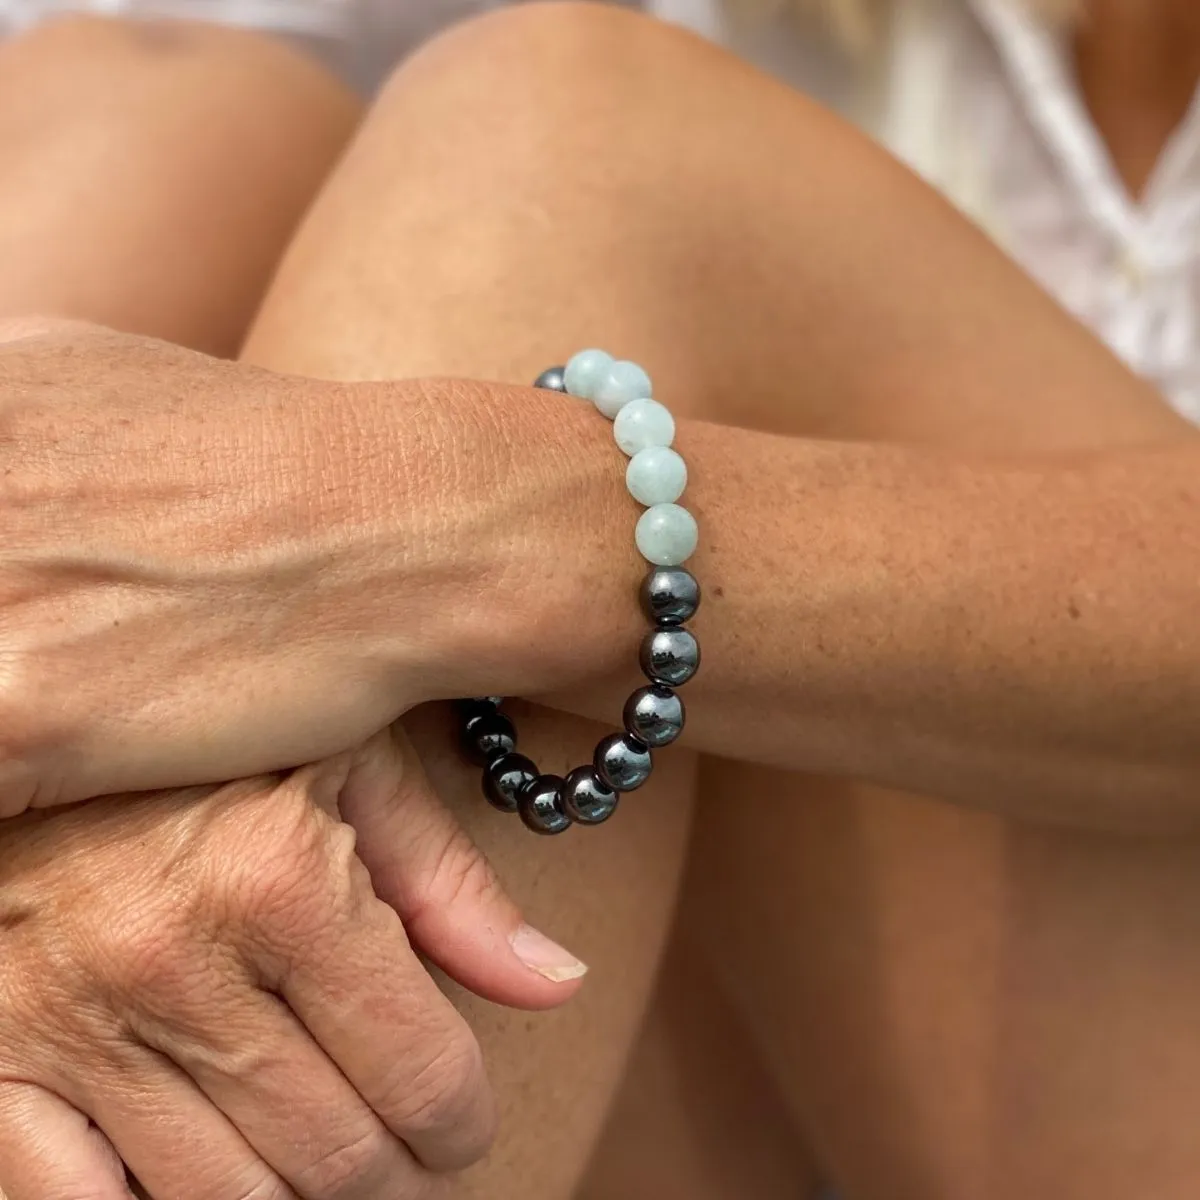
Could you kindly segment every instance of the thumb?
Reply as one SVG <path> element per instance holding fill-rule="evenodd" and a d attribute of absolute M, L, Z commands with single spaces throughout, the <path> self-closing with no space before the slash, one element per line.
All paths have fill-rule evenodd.
<path fill-rule="evenodd" d="M 398 913 L 413 943 L 455 981 L 488 1000 L 518 1008 L 543 1009 L 560 1005 L 575 994 L 587 967 L 570 953 L 523 922 L 520 911 L 503 888 L 490 863 L 435 794 L 406 735 L 398 728 L 378 735 L 362 749 L 352 768 L 339 798 L 339 810 L 358 835 L 358 855 L 370 872 L 377 896 Z"/>

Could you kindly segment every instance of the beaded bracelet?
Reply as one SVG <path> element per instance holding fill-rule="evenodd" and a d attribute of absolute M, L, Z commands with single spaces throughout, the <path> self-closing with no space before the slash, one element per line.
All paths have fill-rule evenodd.
<path fill-rule="evenodd" d="M 674 689 L 695 675 L 701 661 L 698 641 L 684 625 L 698 610 L 701 590 L 695 578 L 681 566 L 695 550 L 699 531 L 690 512 L 676 504 L 687 483 L 686 464 L 671 446 L 676 428 L 668 408 L 653 399 L 648 374 L 634 363 L 616 360 L 603 351 L 591 349 L 576 353 L 564 367 L 552 367 L 540 375 L 533 386 L 563 392 L 591 402 L 613 423 L 616 443 L 630 459 L 626 473 L 627 490 L 646 508 L 635 526 L 636 547 L 652 566 L 640 588 L 641 605 L 653 626 L 641 644 L 639 662 L 650 684 L 633 692 L 623 708 L 624 732 L 611 734 L 597 744 L 592 763 L 572 769 L 565 777 L 540 773 L 532 760 L 516 752 L 518 734 L 511 720 L 499 710 L 503 697 L 476 698 L 457 702 L 464 746 L 469 757 L 483 768 L 483 791 L 489 802 L 502 812 L 518 812 L 526 825 L 537 834 L 557 834 L 576 824 L 597 825 L 607 820 L 616 809 L 621 794 L 639 788 L 652 773 L 652 751 L 675 741 L 684 727 L 685 709 Z"/>

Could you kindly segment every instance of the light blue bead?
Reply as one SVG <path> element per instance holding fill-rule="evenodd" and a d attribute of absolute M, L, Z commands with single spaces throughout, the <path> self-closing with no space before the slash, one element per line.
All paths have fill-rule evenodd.
<path fill-rule="evenodd" d="M 662 566 L 679 566 L 695 552 L 698 540 L 698 529 L 694 518 L 684 507 L 671 503 L 661 503 L 648 508 L 637 522 L 635 536 L 638 551 L 651 563 Z"/>
<path fill-rule="evenodd" d="M 572 356 L 564 370 L 564 380 L 567 392 L 575 397 L 591 400 L 596 385 L 613 364 L 614 360 L 607 352 L 597 349 L 585 349 Z"/>
<path fill-rule="evenodd" d="M 614 417 L 614 437 L 621 450 L 631 456 L 643 449 L 653 446 L 670 446 L 675 434 L 675 423 L 668 409 L 659 402 L 651 399 L 629 401 Z"/>
<path fill-rule="evenodd" d="M 639 503 L 649 506 L 674 502 L 681 496 L 687 484 L 687 469 L 683 458 L 674 450 L 664 446 L 651 446 L 635 453 L 628 464 L 626 479 L 628 490 Z"/>
<path fill-rule="evenodd" d="M 607 371 L 596 383 L 591 394 L 591 398 L 599 411 L 608 418 L 613 420 L 624 405 L 634 400 L 645 399 L 652 397 L 652 383 L 646 372 L 635 363 L 618 360 L 611 363 Z"/>

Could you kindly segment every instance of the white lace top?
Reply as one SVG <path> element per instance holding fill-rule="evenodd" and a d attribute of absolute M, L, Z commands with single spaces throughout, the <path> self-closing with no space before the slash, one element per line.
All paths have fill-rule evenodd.
<path fill-rule="evenodd" d="M 888 52 L 869 69 L 852 62 L 824 38 L 780 24 L 745 33 L 726 20 L 719 0 L 644 0 L 651 11 L 722 42 L 856 118 L 984 227 L 1037 279 L 1138 371 L 1153 380 L 1177 410 L 1200 422 L 1200 100 L 1174 134 L 1141 200 L 1128 196 L 1087 114 L 1073 76 L 1068 52 L 1056 35 L 1027 16 L 1017 0 L 899 0 Z M 0 26 L 15 31 L 54 11 L 92 11 L 184 16 L 261 27 L 301 38 L 367 89 L 426 35 L 471 12 L 500 6 L 505 0 L 0 0 Z"/>

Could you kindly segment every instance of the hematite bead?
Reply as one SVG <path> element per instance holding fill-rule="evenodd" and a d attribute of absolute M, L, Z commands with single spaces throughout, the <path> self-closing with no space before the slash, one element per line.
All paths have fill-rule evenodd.
<path fill-rule="evenodd" d="M 490 698 L 468 698 L 454 701 L 454 708 L 460 719 L 463 730 L 469 729 L 472 723 L 485 716 L 493 714 L 496 710 L 496 705 L 492 703 Z"/>
<path fill-rule="evenodd" d="M 553 390 L 557 392 L 566 393 L 565 366 L 553 366 L 542 372 L 535 381 L 533 386 L 540 389 Z"/>
<path fill-rule="evenodd" d="M 562 796 L 564 808 L 573 821 L 586 825 L 597 825 L 607 820 L 616 809 L 619 801 L 619 794 L 602 781 L 592 766 L 580 766 L 568 773 L 563 785 Z"/>
<path fill-rule="evenodd" d="M 517 734 L 514 726 L 507 716 L 492 708 L 489 713 L 471 718 L 466 722 L 463 739 L 468 756 L 479 765 L 486 766 L 496 757 L 512 753 L 517 746 Z"/>
<path fill-rule="evenodd" d="M 596 749 L 593 764 L 600 779 L 615 791 L 622 792 L 632 791 L 641 786 L 649 777 L 652 767 L 652 758 L 648 748 L 627 733 L 617 733 L 602 739 Z"/>
<path fill-rule="evenodd" d="M 700 663 L 700 649 L 695 637 L 686 629 L 674 625 L 652 630 L 642 642 L 639 659 L 643 671 L 652 682 L 674 687 L 682 685 L 696 673 Z"/>
<path fill-rule="evenodd" d="M 651 620 L 660 625 L 679 625 L 692 618 L 700 606 L 701 592 L 698 582 L 690 572 L 680 567 L 655 567 L 648 572 L 641 587 L 640 598 L 644 610 Z"/>
<path fill-rule="evenodd" d="M 558 834 L 570 827 L 571 821 L 563 807 L 562 788 L 564 782 L 561 777 L 553 775 L 541 775 L 519 795 L 519 814 L 527 827 L 539 834 Z"/>
<path fill-rule="evenodd" d="M 658 684 L 636 690 L 627 700 L 623 713 L 626 729 L 633 736 L 651 748 L 662 747 L 674 741 L 681 734 L 685 720 L 685 711 L 681 699 L 669 688 Z"/>
<path fill-rule="evenodd" d="M 522 754 L 510 753 L 496 757 L 483 771 L 483 792 L 489 803 L 501 811 L 510 813 L 518 811 L 519 794 L 536 781 L 539 773 L 535 764 Z"/>

